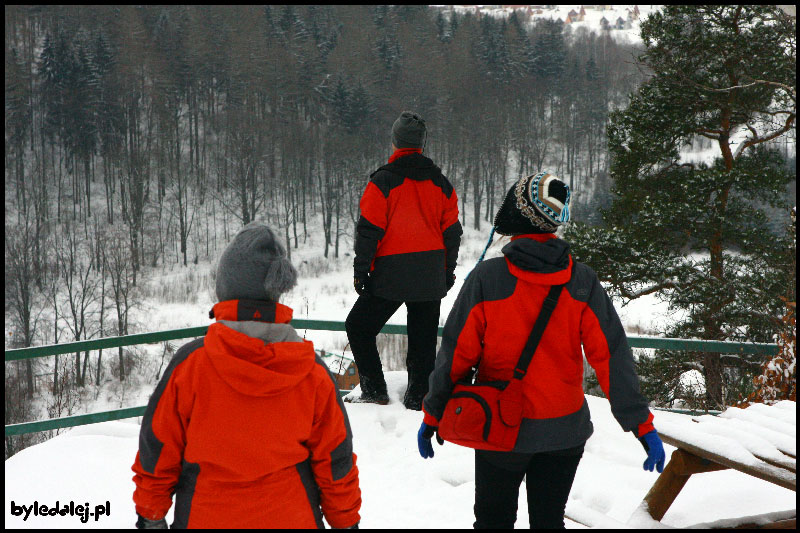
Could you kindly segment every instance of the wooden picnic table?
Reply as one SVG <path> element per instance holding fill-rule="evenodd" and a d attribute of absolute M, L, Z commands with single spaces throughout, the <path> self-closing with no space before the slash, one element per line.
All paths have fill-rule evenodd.
<path fill-rule="evenodd" d="M 708 416 L 688 418 L 682 423 L 656 421 L 656 427 L 663 442 L 676 447 L 666 467 L 643 500 L 643 507 L 654 520 L 660 522 L 692 474 L 729 469 L 733 469 L 796 492 L 796 422 L 794 405 L 766 406 L 762 404 L 756 404 L 746 409 L 729 408 L 718 417 Z M 784 513 L 775 521 L 774 516 L 750 517 L 745 522 L 723 528 L 765 528 L 794 529 L 796 525 L 796 508 L 793 513 Z"/>

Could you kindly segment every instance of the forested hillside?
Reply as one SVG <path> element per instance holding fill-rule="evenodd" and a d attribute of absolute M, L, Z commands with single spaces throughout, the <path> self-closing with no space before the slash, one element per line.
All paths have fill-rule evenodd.
<path fill-rule="evenodd" d="M 17 347 L 131 333 L 130 314 L 140 297 L 136 288 L 166 265 L 192 266 L 213 259 L 240 226 L 259 217 L 280 229 L 290 250 L 304 243 L 310 232 L 323 232 L 319 255 L 338 257 L 349 250 L 359 199 L 370 173 L 390 155 L 390 125 L 402 110 L 411 109 L 425 117 L 430 132 L 426 150 L 454 184 L 461 200 L 462 224 L 485 229 L 505 188 L 520 174 L 547 166 L 570 182 L 584 205 L 607 169 L 605 126 L 608 111 L 620 106 L 644 77 L 634 64 L 632 51 L 605 34 L 566 31 L 561 22 L 457 14 L 420 6 L 7 6 L 5 10 L 5 139 L 6 347 Z M 37 362 L 13 363 L 6 370 L 6 423 L 24 419 L 31 408 L 9 409 L 9 398 L 31 397 L 42 386 L 56 395 L 101 379 L 103 367 L 121 381 L 131 372 L 122 349 L 111 355 L 60 357 L 43 380 L 35 379 Z M 595 210 L 574 210 L 590 218 Z"/>
<path fill-rule="evenodd" d="M 572 219 L 587 224 L 573 251 L 579 261 L 595 260 L 608 283 L 619 277 L 629 295 L 644 278 L 639 270 L 627 277 L 627 269 L 643 265 L 648 276 L 660 256 L 646 254 L 639 240 L 620 246 L 622 236 L 600 212 L 616 195 L 607 134 L 608 119 L 643 98 L 635 95 L 657 76 L 640 58 L 644 48 L 613 39 L 611 30 L 591 30 L 516 12 L 508 18 L 423 6 L 39 6 L 5 7 L 5 327 L 7 349 L 134 333 L 146 285 L 173 268 L 181 276 L 170 302 L 206 283 L 218 254 L 242 225 L 259 218 L 277 229 L 296 259 L 313 246 L 316 254 L 301 273 L 348 263 L 359 200 L 370 174 L 390 156 L 390 127 L 401 111 L 412 110 L 426 118 L 428 133 L 425 151 L 441 168 L 457 190 L 462 224 L 473 237 L 488 230 L 504 191 L 521 175 L 545 168 L 563 178 L 573 190 Z M 112 378 L 119 385 L 137 374 L 136 359 L 123 348 L 5 364 L 6 424 L 71 413 L 88 388 Z M 627 179 L 636 184 L 641 171 L 692 167 L 678 157 L 694 151 L 701 157 L 718 149 L 714 138 L 680 130 L 689 111 L 677 104 L 666 114 L 642 103 L 643 115 L 630 114 L 629 123 L 642 128 L 640 158 Z M 670 227 L 640 224 L 641 195 L 650 191 L 630 186 L 624 225 L 638 240 L 642 226 L 657 244 L 648 245 L 680 263 L 700 238 L 685 211 L 670 211 Z M 786 134 L 770 140 L 776 168 L 794 173 L 794 117 Z M 775 185 L 775 202 L 763 201 L 763 216 L 785 230 L 787 214 L 776 207 L 784 190 Z M 699 199 L 691 205 L 714 222 L 726 217 L 705 206 L 716 193 L 693 187 Z M 745 257 L 736 239 L 729 248 L 716 247 L 719 257 Z M 770 340 L 774 308 L 769 308 L 758 340 Z M 712 338 L 752 338 L 752 328 L 743 327 Z M 7 457 L 30 442 L 6 438 Z M 673 189 L 658 182 L 651 189 L 667 196 Z M 737 310 L 737 328 L 754 314 Z M 617 134 L 617 152 L 627 151 L 627 140 Z M 729 287 L 735 288 L 739 271 L 731 271 Z M 722 293 L 711 286 L 698 297 Z M 689 328 L 674 335 L 701 335 Z M 691 278 L 694 291 L 707 287 Z M 725 83 L 710 92 L 731 91 Z M 679 21 L 674 32 L 691 27 Z M 772 249 L 770 239 L 755 240 Z M 139 329 L 159 330 L 157 323 Z"/>

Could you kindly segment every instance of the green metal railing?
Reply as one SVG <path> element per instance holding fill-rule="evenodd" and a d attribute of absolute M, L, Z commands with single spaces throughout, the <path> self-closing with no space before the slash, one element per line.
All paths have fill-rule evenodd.
<path fill-rule="evenodd" d="M 5 355 L 6 362 L 26 359 L 127 346 L 201 337 L 206 333 L 208 326 L 196 327 L 90 340 L 52 345 L 6 350 Z M 628 336 L 629 345 L 633 348 L 644 348 L 725 353 L 775 355 L 778 350 L 777 344 L 751 343 L 665 338 L 641 336 Z M 10 436 L 142 416 L 146 407 L 143 406 L 39 421 L 5 425 L 5 435 Z M 344 322 L 301 319 L 292 320 L 292 326 L 299 330 L 305 329 L 335 331 L 346 331 Z M 407 334 L 407 326 L 387 324 L 380 332 L 389 334 Z M 437 335 L 443 335 L 441 326 Z M 343 395 L 350 391 L 339 391 Z"/>

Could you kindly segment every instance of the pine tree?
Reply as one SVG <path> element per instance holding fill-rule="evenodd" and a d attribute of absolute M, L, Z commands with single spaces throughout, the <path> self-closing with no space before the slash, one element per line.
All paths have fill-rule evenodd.
<path fill-rule="evenodd" d="M 440 41 L 445 42 L 449 39 L 449 35 L 446 32 L 446 22 L 443 14 L 440 10 L 436 16 L 435 23 L 437 30 L 437 37 Z"/>
<path fill-rule="evenodd" d="M 665 332 L 673 337 L 771 342 L 776 331 L 775 318 L 782 315 L 781 271 L 775 267 L 774 252 L 785 247 L 784 237 L 766 231 L 766 216 L 756 205 L 785 209 L 786 187 L 790 179 L 781 156 L 763 144 L 791 130 L 795 119 L 794 94 L 796 65 L 794 57 L 794 21 L 788 29 L 775 21 L 785 19 L 779 9 L 768 6 L 668 6 L 642 23 L 642 36 L 646 48 L 640 59 L 654 74 L 633 96 L 627 109 L 612 114 L 608 134 L 615 199 L 604 215 L 606 228 L 574 227 L 569 234 L 578 258 L 592 266 L 617 294 L 628 300 L 655 293 L 668 302 L 677 322 Z M 681 373 L 691 368 L 701 369 L 705 377 L 707 408 L 720 408 L 736 396 L 737 383 L 748 382 L 750 369 L 758 363 L 753 357 L 725 356 L 715 353 L 656 353 L 656 359 L 640 359 L 645 389 L 663 401 L 670 401 Z M 680 153 L 697 135 L 715 140 L 721 154 L 710 164 L 682 160 Z"/>
<path fill-rule="evenodd" d="M 486 74 L 491 79 L 503 83 L 510 81 L 511 73 L 511 67 L 509 55 L 504 36 L 505 22 L 497 23 L 493 17 L 485 16 L 480 21 L 481 32 L 477 48 L 477 55 L 484 65 Z"/>
<path fill-rule="evenodd" d="M 563 23 L 559 20 L 552 21 L 548 19 L 539 22 L 536 29 L 538 33 L 533 49 L 533 60 L 534 71 L 538 76 L 548 79 L 559 79 L 564 70 L 566 63 L 566 46 L 563 33 Z"/>
<path fill-rule="evenodd" d="M 5 60 L 5 95 L 6 139 L 13 155 L 13 165 L 16 176 L 16 190 L 19 206 L 24 213 L 27 209 L 24 173 L 25 161 L 25 145 L 28 131 L 31 126 L 29 118 L 30 114 L 30 99 L 29 86 L 23 66 L 16 49 L 12 48 L 7 54 Z M 7 162 L 11 161 L 7 157 Z"/>

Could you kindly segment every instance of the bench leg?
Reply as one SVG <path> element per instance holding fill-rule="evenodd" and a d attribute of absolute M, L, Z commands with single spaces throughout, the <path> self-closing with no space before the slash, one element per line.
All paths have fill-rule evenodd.
<path fill-rule="evenodd" d="M 661 521 L 664 516 L 692 474 L 720 470 L 728 468 L 702 459 L 681 449 L 677 449 L 673 453 L 667 465 L 643 500 L 647 505 L 648 512 L 654 520 Z"/>
<path fill-rule="evenodd" d="M 688 480 L 690 476 L 682 473 L 682 461 L 676 461 L 676 456 L 681 450 L 677 450 L 673 452 L 670 460 L 645 497 L 644 501 L 647 505 L 647 511 L 654 520 L 661 521 L 663 517 L 682 489 Z"/>

